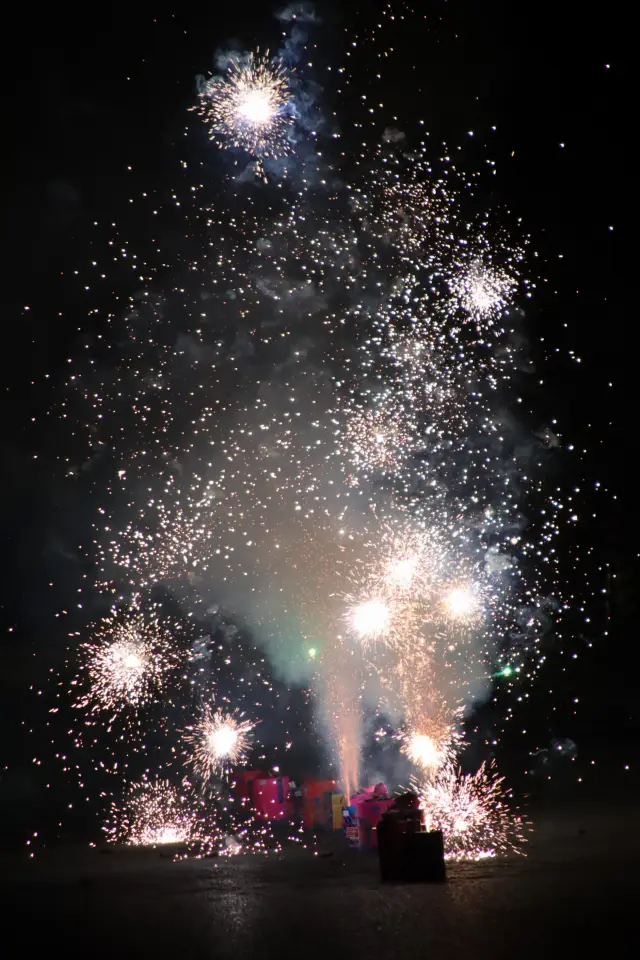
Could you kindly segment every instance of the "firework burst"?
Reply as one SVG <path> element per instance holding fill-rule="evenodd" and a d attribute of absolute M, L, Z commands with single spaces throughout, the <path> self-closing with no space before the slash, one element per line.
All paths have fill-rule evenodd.
<path fill-rule="evenodd" d="M 231 60 L 226 76 L 213 78 L 206 83 L 199 96 L 199 102 L 196 108 L 208 124 L 211 139 L 217 139 L 221 148 L 236 147 L 244 150 L 256 158 L 267 157 L 277 158 L 290 152 L 291 147 L 287 135 L 293 118 L 287 111 L 287 104 L 291 101 L 287 74 L 283 64 L 264 55 L 251 53 L 244 61 Z"/>
<path fill-rule="evenodd" d="M 372 590 L 364 590 L 358 594 L 345 597 L 346 611 L 343 616 L 348 632 L 366 651 L 378 643 L 394 649 L 414 637 L 419 620 L 419 608 L 410 603 L 397 600 L 380 591 Z"/>
<path fill-rule="evenodd" d="M 179 790 L 167 780 L 144 780 L 131 784 L 122 802 L 112 802 L 110 812 L 103 829 L 109 841 L 142 846 L 153 846 L 165 844 L 189 844 L 202 837 L 202 825 L 191 798 L 187 796 L 184 790 Z"/>
<path fill-rule="evenodd" d="M 482 319 L 492 322 L 505 310 L 512 301 L 517 283 L 513 276 L 504 269 L 484 265 L 481 261 L 475 261 L 468 267 L 462 267 L 450 283 L 453 303 L 476 320 Z"/>
<path fill-rule="evenodd" d="M 503 788 L 503 778 L 499 776 L 493 764 L 483 764 L 475 774 L 463 775 L 458 767 L 450 764 L 441 769 L 436 777 L 422 782 L 414 781 L 425 816 L 427 829 L 443 831 L 446 857 L 453 860 L 475 860 L 511 853 L 523 854 L 529 822 L 509 804 L 510 793 Z"/>
<path fill-rule="evenodd" d="M 88 688 L 75 702 L 76 707 L 93 711 L 107 710 L 116 713 L 127 707 L 138 709 L 158 699 L 163 689 L 166 674 L 176 666 L 178 657 L 172 632 L 155 617 L 136 609 L 123 613 L 114 608 L 109 616 L 98 625 L 92 640 L 81 644 L 79 650 L 81 667 L 79 679 L 82 685 L 87 684 Z"/>
<path fill-rule="evenodd" d="M 423 769 L 437 771 L 448 761 L 453 759 L 452 751 L 449 744 L 440 742 L 428 734 L 420 733 L 412 733 L 404 735 L 403 751 L 412 763 Z"/>
<path fill-rule="evenodd" d="M 462 626 L 470 627 L 478 624 L 482 618 L 483 610 L 476 585 L 456 585 L 448 588 L 444 591 L 441 602 L 441 610 L 444 620 Z"/>
<path fill-rule="evenodd" d="M 438 588 L 446 568 L 447 557 L 443 546 L 435 531 L 422 529 L 414 524 L 405 523 L 396 525 L 384 524 L 379 534 L 371 545 L 375 552 L 377 569 L 373 574 L 373 579 L 393 597 L 429 602 L 430 595 Z"/>
<path fill-rule="evenodd" d="M 424 689 L 427 685 L 424 681 L 420 683 L 419 673 L 417 679 L 406 677 L 403 686 L 405 709 L 412 725 L 400 733 L 401 750 L 415 766 L 421 769 L 425 777 L 433 778 L 443 768 L 453 763 L 463 744 L 461 726 L 462 708 L 450 709 L 443 701 L 439 701 L 434 691 L 425 696 Z"/>
<path fill-rule="evenodd" d="M 227 713 L 220 709 L 214 710 L 208 706 L 204 708 L 201 720 L 195 727 L 189 729 L 185 739 L 191 746 L 192 753 L 188 760 L 203 782 L 208 782 L 214 774 L 226 775 L 232 767 L 243 764 L 246 760 L 246 755 L 252 744 L 252 734 L 255 724 L 242 718 L 242 714 Z"/>
<path fill-rule="evenodd" d="M 412 446 L 412 432 L 416 430 L 411 416 L 394 401 L 394 397 L 386 397 L 378 402 L 375 407 L 364 409 L 355 409 L 349 416 L 342 441 L 342 448 L 347 464 L 352 464 L 355 469 L 365 475 L 378 471 L 389 474 L 397 470 L 403 459 L 410 453 Z"/>

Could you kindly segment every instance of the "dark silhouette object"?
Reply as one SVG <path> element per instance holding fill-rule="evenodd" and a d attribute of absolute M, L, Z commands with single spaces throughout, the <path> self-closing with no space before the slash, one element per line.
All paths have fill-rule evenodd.
<path fill-rule="evenodd" d="M 444 882 L 446 878 L 443 837 L 441 831 L 426 832 L 417 796 L 409 793 L 398 798 L 394 806 L 383 815 L 378 825 L 378 849 L 382 882 L 399 883 L 424 882 Z"/>

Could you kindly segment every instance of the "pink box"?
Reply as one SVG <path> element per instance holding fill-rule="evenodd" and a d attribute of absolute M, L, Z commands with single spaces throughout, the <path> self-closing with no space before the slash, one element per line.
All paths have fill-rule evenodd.
<path fill-rule="evenodd" d="M 265 819 L 278 820 L 287 818 L 290 814 L 290 789 L 288 777 L 258 779 L 253 780 L 252 800 L 256 815 Z"/>
<path fill-rule="evenodd" d="M 393 806 L 396 801 L 392 798 L 375 799 L 370 797 L 358 800 L 356 804 L 357 816 L 359 849 L 369 849 L 377 847 L 377 826 L 384 813 Z"/>

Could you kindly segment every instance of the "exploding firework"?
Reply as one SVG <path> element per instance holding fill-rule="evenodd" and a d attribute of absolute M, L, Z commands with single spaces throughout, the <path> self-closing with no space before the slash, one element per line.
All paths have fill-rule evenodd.
<path fill-rule="evenodd" d="M 350 463 L 357 471 L 367 474 L 377 471 L 388 473 L 394 472 L 412 449 L 412 432 L 415 428 L 411 416 L 394 402 L 394 396 L 390 395 L 379 401 L 375 407 L 362 410 L 356 409 L 349 417 L 343 438 L 342 445 L 347 469 Z"/>
<path fill-rule="evenodd" d="M 225 77 L 214 77 L 206 83 L 199 96 L 198 110 L 208 124 L 211 139 L 218 139 L 220 146 L 241 148 L 255 157 L 279 157 L 289 153 L 291 148 L 287 135 L 293 119 L 287 111 L 290 95 L 286 70 L 280 62 L 258 54 L 249 54 L 245 61 L 232 60 Z"/>
<path fill-rule="evenodd" d="M 388 602 L 380 597 L 374 597 L 355 604 L 346 616 L 348 625 L 355 635 L 364 643 L 368 643 L 388 637 L 390 633 L 392 620 L 392 613 Z"/>
<path fill-rule="evenodd" d="M 447 746 L 438 742 L 432 737 L 426 734 L 408 734 L 403 749 L 411 762 L 424 769 L 430 769 L 439 770 L 449 758 L 447 754 Z"/>
<path fill-rule="evenodd" d="M 419 609 L 411 603 L 400 601 L 374 590 L 366 590 L 356 595 L 351 595 L 344 598 L 347 609 L 343 617 L 349 635 L 354 638 L 365 651 L 379 644 L 392 648 L 410 642 L 414 638 L 419 620 Z"/>
<path fill-rule="evenodd" d="M 417 602 L 423 600 L 426 609 L 433 605 L 432 597 L 439 588 L 447 569 L 448 558 L 440 537 L 435 530 L 421 528 L 407 522 L 393 526 L 386 523 L 371 544 L 371 551 L 377 565 L 372 574 L 372 579 L 391 596 L 397 599 L 411 599 Z"/>
<path fill-rule="evenodd" d="M 505 310 L 512 301 L 517 284 L 513 277 L 505 270 L 486 266 L 477 260 L 468 268 L 461 268 L 450 284 L 454 302 L 464 311 L 477 320 L 483 319 L 492 322 Z"/>
<path fill-rule="evenodd" d="M 482 609 L 480 601 L 474 588 L 465 586 L 454 586 L 445 591 L 442 601 L 442 611 L 446 620 L 462 625 L 470 626 L 478 623 L 482 616 Z"/>
<path fill-rule="evenodd" d="M 402 751 L 414 765 L 420 768 L 426 777 L 433 777 L 443 768 L 453 763 L 462 744 L 462 735 L 460 727 L 461 709 L 451 710 L 443 703 L 438 703 L 433 695 L 429 714 L 424 713 L 413 728 L 398 735 L 402 744 Z M 406 712 L 411 717 L 421 709 L 422 690 L 415 691 L 410 680 L 404 684 Z"/>
<path fill-rule="evenodd" d="M 178 658 L 173 635 L 157 617 L 146 614 L 136 608 L 123 613 L 114 608 L 109 616 L 98 625 L 92 640 L 81 644 L 79 651 L 81 667 L 79 680 L 81 687 L 88 686 L 75 702 L 77 707 L 93 711 L 106 710 L 116 713 L 127 707 L 138 709 L 160 698 L 167 673 L 176 666 Z"/>
<path fill-rule="evenodd" d="M 503 778 L 498 775 L 494 765 L 483 764 L 476 774 L 462 774 L 459 768 L 453 765 L 444 766 L 434 779 L 428 779 L 421 783 L 415 783 L 425 817 L 427 829 L 443 831 L 446 856 L 454 860 L 475 860 L 511 853 L 522 854 L 529 822 L 509 804 L 510 793 L 503 788 Z"/>
<path fill-rule="evenodd" d="M 207 706 L 198 725 L 190 729 L 185 739 L 192 747 L 193 752 L 188 761 L 204 783 L 209 781 L 214 774 L 225 775 L 232 767 L 240 765 L 246 761 L 246 755 L 252 743 L 252 731 L 255 725 L 247 720 L 242 720 L 242 716 L 213 709 Z"/>
<path fill-rule="evenodd" d="M 153 846 L 165 844 L 190 844 L 203 836 L 202 824 L 192 798 L 188 797 L 184 790 L 179 790 L 166 780 L 144 781 L 131 784 L 122 802 L 113 802 L 108 819 L 103 829 L 109 841 L 142 846 Z"/>

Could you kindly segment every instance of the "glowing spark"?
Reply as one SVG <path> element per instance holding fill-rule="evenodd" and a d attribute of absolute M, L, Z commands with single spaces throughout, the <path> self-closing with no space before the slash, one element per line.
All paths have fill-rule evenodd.
<path fill-rule="evenodd" d="M 469 270 L 462 269 L 451 284 L 451 291 L 459 306 L 472 316 L 488 318 L 496 317 L 507 307 L 516 287 L 516 282 L 506 271 L 487 267 L 480 262 L 475 262 Z"/>
<path fill-rule="evenodd" d="M 413 734 L 408 739 L 405 749 L 406 754 L 411 761 L 418 766 L 425 768 L 439 769 L 442 765 L 447 754 L 442 749 L 430 736 L 422 734 Z"/>
<path fill-rule="evenodd" d="M 478 599 L 469 589 L 462 587 L 451 588 L 444 598 L 443 605 L 448 616 L 455 620 L 468 622 L 472 621 L 479 615 L 480 609 Z"/>
<path fill-rule="evenodd" d="M 219 139 L 219 147 L 231 146 L 243 149 L 255 157 L 278 157 L 289 153 L 291 148 L 286 135 L 293 119 L 286 111 L 290 96 L 287 74 L 281 62 L 269 59 L 268 55 L 251 54 L 244 63 L 232 61 L 225 77 L 209 80 L 201 92 L 197 109 L 209 125 L 211 139 Z"/>
<path fill-rule="evenodd" d="M 416 784 L 428 829 L 443 830 L 446 858 L 475 860 L 512 852 L 522 854 L 529 822 L 508 804 L 510 794 L 503 789 L 503 778 L 499 777 L 494 765 L 483 764 L 475 775 L 463 775 L 459 769 L 449 764 L 433 779 Z"/>
<path fill-rule="evenodd" d="M 165 780 L 145 781 L 131 785 L 122 805 L 113 802 L 109 818 L 103 829 L 110 841 L 133 845 L 152 846 L 164 844 L 185 844 L 193 841 L 198 833 L 198 818 L 184 794 Z"/>
<path fill-rule="evenodd" d="M 350 625 L 357 635 L 364 641 L 378 640 L 388 632 L 391 621 L 391 615 L 387 604 L 383 601 L 374 599 L 357 605 L 348 615 Z"/>
<path fill-rule="evenodd" d="M 99 625 L 94 639 L 80 645 L 81 679 L 86 676 L 90 688 L 75 702 L 77 707 L 95 710 L 108 709 L 116 712 L 127 706 L 139 708 L 155 700 L 162 689 L 166 673 L 175 666 L 177 657 L 172 647 L 173 640 L 171 635 L 156 618 L 149 617 L 137 610 L 124 615 L 115 610 Z"/>
<path fill-rule="evenodd" d="M 246 761 L 246 755 L 251 745 L 254 724 L 249 721 L 244 721 L 234 714 L 206 707 L 200 722 L 195 728 L 191 728 L 185 739 L 193 745 L 193 754 L 188 761 L 194 768 L 203 781 L 208 781 L 214 773 L 226 774 L 232 766 L 238 766 Z"/>

